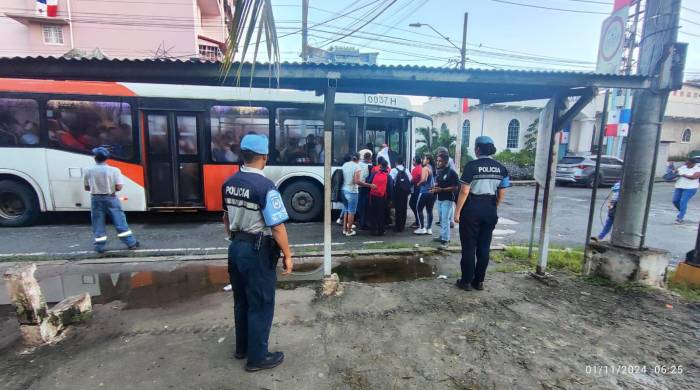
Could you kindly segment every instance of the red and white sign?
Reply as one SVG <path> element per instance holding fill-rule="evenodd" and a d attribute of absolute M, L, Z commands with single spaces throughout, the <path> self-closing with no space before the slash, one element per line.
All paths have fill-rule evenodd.
<path fill-rule="evenodd" d="M 618 9 L 616 4 L 616 8 L 612 15 L 604 20 L 602 25 L 599 46 L 596 72 L 603 74 L 618 74 L 624 48 L 625 31 L 629 10 L 629 4 Z"/>

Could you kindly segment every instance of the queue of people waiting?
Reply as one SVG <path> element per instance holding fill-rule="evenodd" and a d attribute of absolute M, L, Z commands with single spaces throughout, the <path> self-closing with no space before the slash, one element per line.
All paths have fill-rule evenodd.
<path fill-rule="evenodd" d="M 332 177 L 333 200 L 342 202 L 343 206 L 340 216 L 336 222 L 342 226 L 344 236 L 355 236 L 358 230 L 368 230 L 371 235 L 382 236 L 388 227 L 392 227 L 395 232 L 403 232 L 406 228 L 406 223 L 408 208 L 412 211 L 415 221 L 410 227 L 416 235 L 433 235 L 434 207 L 437 201 L 439 231 L 434 239 L 444 246 L 449 245 L 453 226 L 454 210 L 459 191 L 459 180 L 454 163 L 445 148 L 438 149 L 436 155 L 427 154 L 415 157 L 408 168 L 402 157 L 390 158 L 383 146 L 374 163 L 372 151 L 367 149 L 345 156 L 343 165 Z"/>

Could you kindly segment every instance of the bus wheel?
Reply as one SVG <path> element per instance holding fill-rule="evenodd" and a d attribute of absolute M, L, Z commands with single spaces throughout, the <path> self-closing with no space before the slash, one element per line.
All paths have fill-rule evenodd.
<path fill-rule="evenodd" d="M 323 195 L 320 189 L 310 181 L 303 180 L 293 182 L 283 188 L 283 200 L 288 213 L 291 219 L 296 222 L 308 222 L 316 219 L 322 210 L 323 204 Z"/>
<path fill-rule="evenodd" d="M 0 226 L 9 227 L 25 226 L 30 225 L 35 221 L 39 214 L 39 206 L 34 191 L 27 185 L 10 180 L 2 180 L 0 183 Z"/>

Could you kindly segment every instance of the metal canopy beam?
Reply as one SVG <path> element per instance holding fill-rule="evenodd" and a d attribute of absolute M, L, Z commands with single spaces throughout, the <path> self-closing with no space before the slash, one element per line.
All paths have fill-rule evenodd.
<path fill-rule="evenodd" d="M 241 74 L 240 85 L 262 88 L 281 88 L 326 91 L 328 71 L 341 73 L 336 92 L 365 93 L 382 93 L 450 97 L 467 97 L 481 99 L 488 103 L 548 98 L 557 93 L 563 96 L 580 96 L 587 88 L 618 88 L 641 89 L 650 87 L 650 78 L 639 76 L 604 75 L 574 72 L 547 72 L 470 69 L 462 70 L 438 68 L 342 65 L 338 64 L 283 63 L 280 67 L 279 85 L 268 64 L 244 64 Z M 234 76 L 222 80 L 218 63 L 193 61 L 80 59 L 50 58 L 1 58 L 0 63 L 0 77 L 71 80 L 117 81 L 220 86 L 237 84 Z"/>

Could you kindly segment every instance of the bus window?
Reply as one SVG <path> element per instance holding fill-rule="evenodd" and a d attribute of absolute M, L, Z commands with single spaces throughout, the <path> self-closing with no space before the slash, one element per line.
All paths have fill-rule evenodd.
<path fill-rule="evenodd" d="M 33 145 L 39 144 L 39 109 L 36 101 L 28 99 L 20 99 L 0 98 L 0 146 Z"/>
<path fill-rule="evenodd" d="M 50 144 L 61 148 L 83 152 L 88 152 L 94 147 L 103 146 L 109 149 L 114 157 L 128 160 L 133 158 L 133 142 L 132 121 L 130 105 L 126 103 L 58 100 L 49 100 L 47 104 L 47 114 Z"/>
<path fill-rule="evenodd" d="M 269 118 L 268 109 L 263 107 L 247 107 L 243 106 L 239 107 L 229 106 L 213 106 L 210 111 L 211 146 L 212 158 L 213 162 L 239 162 L 240 150 L 240 143 L 243 136 L 250 133 L 269 135 Z"/>
<path fill-rule="evenodd" d="M 325 158 L 324 143 L 324 128 L 323 113 L 321 109 L 296 108 L 278 108 L 276 112 L 276 149 L 278 153 L 277 163 L 284 164 L 303 164 L 307 165 L 322 164 Z M 333 160 L 339 164 L 342 160 L 342 155 L 347 154 L 349 150 L 347 131 L 347 113 L 337 112 L 334 122 L 334 153 Z"/>

